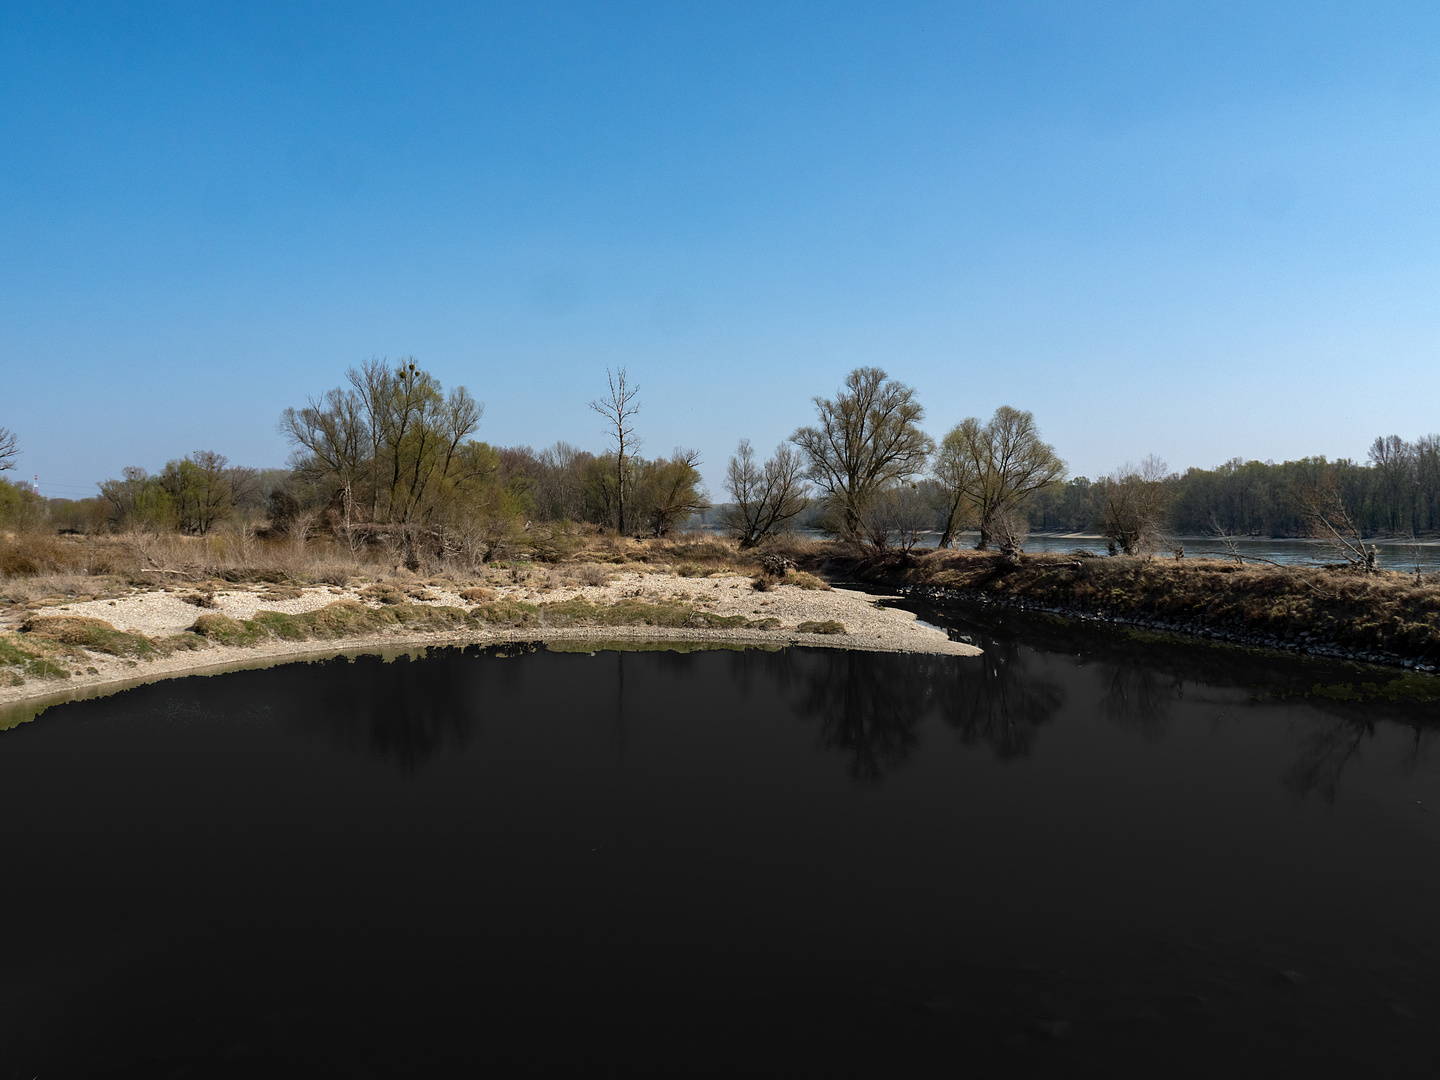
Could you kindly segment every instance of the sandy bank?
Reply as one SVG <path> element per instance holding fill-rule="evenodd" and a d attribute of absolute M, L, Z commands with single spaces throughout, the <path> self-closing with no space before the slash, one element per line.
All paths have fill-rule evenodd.
<path fill-rule="evenodd" d="M 749 578 L 731 574 L 684 578 L 671 574 L 620 572 L 605 584 L 539 589 L 520 584 L 493 589 L 494 601 L 541 605 L 580 601 L 603 607 L 626 601 L 687 606 L 717 620 L 744 617 L 750 626 L 565 625 L 469 626 L 459 631 L 418 632 L 399 626 L 382 633 L 325 640 L 288 641 L 272 637 L 244 647 L 205 641 L 201 646 L 143 660 L 78 649 L 59 662 L 69 677 L 28 677 L 17 685 L 0 685 L 0 709 L 13 714 L 12 706 L 96 696 L 142 682 L 342 654 L 370 653 L 430 646 L 489 645 L 523 641 L 591 643 L 624 642 L 669 642 L 721 646 L 782 647 L 800 645 L 871 651 L 914 652 L 970 656 L 981 650 L 950 639 L 943 630 L 919 622 L 912 613 L 885 605 L 886 598 L 848 589 L 815 590 L 782 583 L 765 592 L 755 591 Z M 239 584 L 214 591 L 202 608 L 184 598 L 196 596 L 193 589 L 143 591 L 114 599 L 55 604 L 27 614 L 102 619 L 116 630 L 157 639 L 186 632 L 200 615 L 213 614 L 243 622 L 266 610 L 298 615 L 344 600 L 381 610 L 372 588 L 326 586 L 279 589 Z M 443 587 L 409 588 L 405 604 L 473 610 L 476 600 Z M 818 633 L 799 630 L 803 624 L 841 623 L 844 633 Z M 15 632 L 24 620 L 13 615 L 0 630 Z"/>

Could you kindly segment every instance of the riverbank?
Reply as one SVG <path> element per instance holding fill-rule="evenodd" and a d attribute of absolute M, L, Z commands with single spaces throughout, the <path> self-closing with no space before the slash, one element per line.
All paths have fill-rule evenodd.
<path fill-rule="evenodd" d="M 825 564 L 831 576 L 872 584 L 933 602 L 990 605 L 1060 615 L 1076 620 L 1122 623 L 1145 629 L 1243 645 L 1434 672 L 1440 668 L 1440 585 L 1433 579 L 1391 572 L 1367 574 L 1346 568 L 1256 566 L 1215 559 L 1152 559 L 1045 554 L 1010 558 L 994 553 L 951 551 L 871 556 L 836 551 Z"/>
<path fill-rule="evenodd" d="M 0 617 L 0 707 L 89 696 L 145 681 L 336 654 L 431 646 L 494 645 L 525 641 L 600 646 L 608 642 L 650 642 L 722 647 L 783 647 L 801 645 L 872 651 L 975 655 L 981 652 L 870 594 L 839 588 L 802 573 L 758 577 L 688 565 L 679 568 L 645 565 L 631 569 L 586 565 L 570 579 L 541 567 L 495 572 L 484 585 L 442 578 L 311 585 L 206 581 L 184 586 L 125 588 L 112 595 L 43 598 L 12 607 Z"/>

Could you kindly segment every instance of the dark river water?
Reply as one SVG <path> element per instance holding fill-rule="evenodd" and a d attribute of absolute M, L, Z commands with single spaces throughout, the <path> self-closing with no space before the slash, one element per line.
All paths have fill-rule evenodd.
<path fill-rule="evenodd" d="M 422 659 L 346 659 L 163 683 L 60 707 L 0 735 L 0 1080 L 71 1077 L 417 1076 L 619 1070 L 638 1075 L 1335 1075 L 1432 1075 L 1440 1034 L 1440 811 L 1432 706 L 1339 701 L 1304 692 L 1339 683 L 1342 697 L 1376 674 L 1213 648 L 1145 645 L 1016 623 L 959 623 L 987 652 L 981 659 L 864 654 L 824 650 L 675 652 L 437 651 Z"/>

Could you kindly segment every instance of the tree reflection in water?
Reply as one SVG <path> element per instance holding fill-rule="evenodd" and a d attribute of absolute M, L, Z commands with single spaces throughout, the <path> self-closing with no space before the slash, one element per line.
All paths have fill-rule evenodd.
<path fill-rule="evenodd" d="M 1051 721 L 1065 702 L 1063 686 L 1031 670 L 1033 653 L 1013 642 L 985 637 L 976 642 L 985 651 L 976 664 L 961 669 L 962 677 L 941 685 L 941 716 L 966 746 L 982 743 L 991 747 L 1002 760 L 1028 757 L 1041 726 Z"/>
<path fill-rule="evenodd" d="M 819 725 L 820 745 L 848 756 L 848 771 L 854 779 L 874 783 L 904 764 L 919 747 L 918 727 L 927 715 L 937 713 L 965 745 L 984 743 L 1004 759 L 1028 756 L 1039 727 L 1053 718 L 1065 699 L 1060 685 L 1029 672 L 1026 655 L 1015 644 L 985 642 L 986 655 L 976 658 L 827 650 L 807 656 L 796 709 Z"/>
<path fill-rule="evenodd" d="M 291 684 L 273 695 L 275 714 L 282 722 L 321 733 L 334 745 L 380 756 L 406 775 L 414 775 L 442 752 L 467 745 L 478 733 L 486 694 L 473 683 L 518 677 L 517 665 L 465 663 L 461 650 L 433 650 L 423 661 L 404 656 L 388 661 L 372 656 L 332 660 L 320 665 L 293 665 L 266 673 Z"/>
<path fill-rule="evenodd" d="M 914 657 L 827 649 L 809 658 L 807 674 L 797 707 L 801 713 L 819 722 L 820 744 L 849 756 L 849 775 L 858 780 L 877 783 L 886 773 L 902 766 L 918 746 L 916 728 L 932 705 L 933 681 L 915 670 Z"/>
<path fill-rule="evenodd" d="M 1101 666 L 1101 680 L 1105 690 L 1100 704 L 1109 720 L 1121 728 L 1136 731 L 1149 741 L 1157 741 L 1164 737 L 1170 719 L 1172 702 L 1183 697 L 1183 679 L 1143 664 L 1117 663 Z"/>
<path fill-rule="evenodd" d="M 1308 723 L 1302 732 L 1297 733 L 1300 752 L 1296 760 L 1286 772 L 1284 778 L 1285 787 L 1300 800 L 1315 794 L 1327 805 L 1333 804 L 1338 794 L 1342 775 L 1347 765 L 1358 757 L 1364 742 L 1375 735 L 1374 724 L 1350 720 L 1329 718 Z"/>

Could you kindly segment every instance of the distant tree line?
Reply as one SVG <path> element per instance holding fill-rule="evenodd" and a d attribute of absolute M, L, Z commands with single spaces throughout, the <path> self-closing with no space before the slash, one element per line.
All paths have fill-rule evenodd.
<path fill-rule="evenodd" d="M 1175 535 L 1207 535 L 1221 530 L 1237 536 L 1302 537 L 1312 533 L 1316 497 L 1333 497 L 1363 536 L 1429 534 L 1440 532 L 1440 436 L 1428 435 L 1411 442 L 1394 435 L 1374 440 L 1366 463 L 1315 457 L 1281 463 L 1234 459 L 1212 469 L 1195 468 L 1158 477 L 1164 493 L 1163 525 Z M 1040 490 L 1028 506 L 1028 523 L 1033 530 L 1068 532 L 1104 532 L 1107 493 L 1116 483 L 1114 476 L 1096 480 L 1081 477 Z"/>
<path fill-rule="evenodd" d="M 610 445 L 596 453 L 562 441 L 544 449 L 493 446 L 476 438 L 484 410 L 464 386 L 447 390 L 409 357 L 398 364 L 373 359 L 347 371 L 343 384 L 282 413 L 278 427 L 293 449 L 286 469 L 236 467 L 214 451 L 197 451 L 168 462 L 159 474 L 128 466 L 89 500 L 44 499 L 22 486 L 0 482 L 0 526 L 22 530 L 180 532 L 202 537 L 223 528 L 301 539 L 324 534 L 351 547 L 387 544 L 412 564 L 421 550 L 484 561 L 555 524 L 586 524 L 627 534 L 663 536 L 706 511 L 745 547 L 802 526 L 879 549 L 908 549 L 930 536 L 943 548 L 973 530 L 976 547 L 1018 551 L 1029 531 L 1100 533 L 1122 553 L 1153 553 L 1178 535 L 1302 536 L 1329 529 L 1359 536 L 1440 532 L 1440 436 L 1376 438 L 1365 463 L 1310 458 L 1280 464 L 1234 459 L 1216 468 L 1172 473 L 1154 456 L 1100 478 L 1066 478 L 1066 467 L 1029 412 L 1002 405 L 989 419 L 963 418 L 937 441 L 923 430 L 925 414 L 915 390 L 872 366 L 852 370 L 833 397 L 814 397 L 815 417 L 763 459 L 741 438 L 724 474 L 726 501 L 712 508 L 693 449 L 647 459 L 641 453 L 639 388 L 622 369 L 607 372 L 606 393 L 589 404 L 605 423 Z M 0 427 L 0 472 L 13 467 L 18 445 L 15 434 Z"/>

